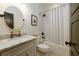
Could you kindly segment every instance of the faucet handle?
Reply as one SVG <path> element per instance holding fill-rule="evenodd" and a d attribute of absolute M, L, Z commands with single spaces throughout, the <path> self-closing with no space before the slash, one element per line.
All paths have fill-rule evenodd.
<path fill-rule="evenodd" d="M 19 36 L 21 36 L 21 31 L 19 31 Z"/>
<path fill-rule="evenodd" d="M 13 38 L 13 32 L 11 32 L 10 38 Z"/>

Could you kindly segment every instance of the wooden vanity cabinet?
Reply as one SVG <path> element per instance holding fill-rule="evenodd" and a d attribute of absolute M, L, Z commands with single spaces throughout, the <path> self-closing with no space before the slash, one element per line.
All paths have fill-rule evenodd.
<path fill-rule="evenodd" d="M 11 48 L 2 52 L 1 51 L 1 56 L 35 56 L 36 54 L 36 42 L 35 41 L 37 40 L 34 39 L 25 43 L 23 43 L 17 46 Z"/>

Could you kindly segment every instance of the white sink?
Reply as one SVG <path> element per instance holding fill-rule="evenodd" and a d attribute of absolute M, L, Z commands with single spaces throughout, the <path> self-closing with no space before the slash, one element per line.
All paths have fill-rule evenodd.
<path fill-rule="evenodd" d="M 39 45 L 37 46 L 39 51 L 44 52 L 48 52 L 50 49 L 49 45 L 42 43 L 41 44 L 37 44 Z"/>

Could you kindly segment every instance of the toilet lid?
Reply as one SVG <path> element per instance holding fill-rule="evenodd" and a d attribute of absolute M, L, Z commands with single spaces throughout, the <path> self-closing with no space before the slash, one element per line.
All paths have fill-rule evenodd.
<path fill-rule="evenodd" d="M 49 46 L 46 44 L 39 44 L 38 47 L 41 48 L 45 49 L 49 49 Z"/>

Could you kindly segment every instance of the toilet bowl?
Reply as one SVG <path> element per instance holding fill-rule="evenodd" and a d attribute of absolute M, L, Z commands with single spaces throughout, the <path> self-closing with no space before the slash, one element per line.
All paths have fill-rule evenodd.
<path fill-rule="evenodd" d="M 39 43 L 41 44 L 37 44 L 39 45 L 37 46 L 39 51 L 44 52 L 48 52 L 50 48 L 48 47 L 50 46 L 44 43 Z"/>

